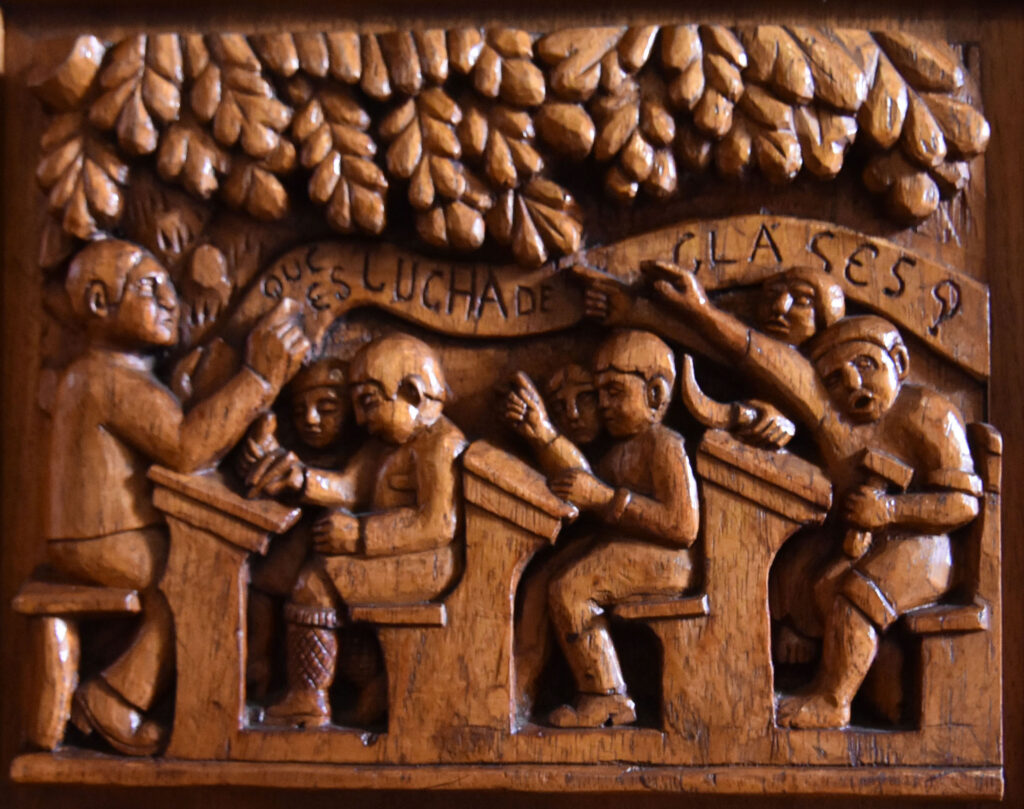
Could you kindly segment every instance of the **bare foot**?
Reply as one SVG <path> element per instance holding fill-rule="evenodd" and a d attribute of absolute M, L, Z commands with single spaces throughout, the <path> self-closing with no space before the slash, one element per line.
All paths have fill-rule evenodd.
<path fill-rule="evenodd" d="M 817 651 L 817 644 L 815 640 L 800 633 L 788 626 L 782 625 L 778 630 L 773 645 L 773 656 L 776 663 L 793 664 L 808 663 L 812 661 Z"/>
<path fill-rule="evenodd" d="M 812 692 L 807 694 L 794 695 L 781 698 L 778 703 L 777 714 L 777 725 L 781 727 L 802 728 L 840 728 L 848 725 L 850 717 L 850 708 L 848 704 L 838 704 L 831 695 Z"/>

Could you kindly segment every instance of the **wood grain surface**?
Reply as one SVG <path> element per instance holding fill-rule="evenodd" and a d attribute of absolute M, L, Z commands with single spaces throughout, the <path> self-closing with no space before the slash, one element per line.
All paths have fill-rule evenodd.
<path fill-rule="evenodd" d="M 0 20 L 2 83 L 3 271 L 0 279 L 2 352 L 2 542 L 0 548 L 0 720 L 0 803 L 20 809 L 68 807 L 242 807 L 268 809 L 300 801 L 311 809 L 346 802 L 353 806 L 472 807 L 485 800 L 496 809 L 542 805 L 599 809 L 688 805 L 698 807 L 815 807 L 822 799 L 781 795 L 789 790 L 857 792 L 857 797 L 828 798 L 828 807 L 989 806 L 981 800 L 882 797 L 874 776 L 816 767 L 789 771 L 764 788 L 765 772 L 730 768 L 631 773 L 632 793 L 610 794 L 618 768 L 597 766 L 589 776 L 553 764 L 532 776 L 525 765 L 453 768 L 447 775 L 399 766 L 387 774 L 404 789 L 384 791 L 372 764 L 341 769 L 301 763 L 305 742 L 286 733 L 266 742 L 292 760 L 275 780 L 250 763 L 233 762 L 219 775 L 205 762 L 176 763 L 162 775 L 139 760 L 113 770 L 108 758 L 85 756 L 65 763 L 88 786 L 12 784 L 6 773 L 22 742 L 22 703 L 31 689 L 20 660 L 29 646 L 28 624 L 11 609 L 12 600 L 39 558 L 45 500 L 38 481 L 46 438 L 40 408 L 52 372 L 40 363 L 59 342 L 36 314 L 44 305 L 38 258 L 46 211 L 34 175 L 44 113 L 26 87 L 7 78 L 23 70 L 29 45 L 35 37 L 91 31 L 116 38 L 138 28 L 168 30 L 331 30 L 339 17 L 383 26 L 414 21 L 445 28 L 487 19 L 535 30 L 552 30 L 573 25 L 662 23 L 683 13 L 660 3 L 638 2 L 628 13 L 610 0 L 591 2 L 524 0 L 498 9 L 455 0 L 430 3 L 396 0 L 345 7 L 319 0 L 229 2 L 118 0 L 6 0 Z M 1024 465 L 1024 275 L 1017 266 L 1024 251 L 1024 109 L 1020 96 L 1024 79 L 1024 10 L 998 2 L 910 1 L 899 6 L 874 0 L 854 8 L 786 0 L 770 4 L 728 0 L 695 15 L 700 22 L 823 25 L 899 31 L 970 45 L 965 61 L 981 85 L 981 107 L 993 130 L 984 160 L 985 176 L 973 180 L 948 227 L 930 220 L 910 236 L 876 218 L 870 231 L 960 269 L 989 285 L 991 293 L 991 374 L 986 403 L 975 390 L 969 360 L 965 372 L 931 363 L 924 372 L 966 412 L 981 413 L 1003 433 L 1003 650 L 1005 806 L 1024 806 L 1024 623 L 1024 601 L 1017 583 L 1024 575 L 1024 506 L 1014 490 Z M 504 508 L 539 547 L 557 528 L 557 503 L 535 502 L 529 514 L 508 494 L 515 486 L 499 490 L 480 466 L 471 501 L 483 533 Z M 419 226 L 425 241 L 474 242 L 473 224 L 455 211 Z M 746 201 L 745 211 L 808 217 L 807 204 L 785 188 Z M 992 770 L 962 770 L 943 790 L 993 794 L 997 787 Z M 910 767 L 891 772 L 891 795 L 927 792 L 926 775 Z M 421 623 L 431 633 L 459 612 L 447 614 L 380 614 L 378 623 Z M 694 201 L 689 218 L 733 213 L 724 197 Z M 657 110 L 647 111 L 649 144 L 633 144 L 641 162 L 657 149 Z M 532 92 L 529 76 L 492 91 L 520 101 Z M 291 517 L 283 507 L 257 516 L 260 529 Z M 42 773 L 59 761 L 39 755 L 18 763 Z M 708 778 L 733 795 L 685 795 L 668 793 L 702 791 Z M 515 42 L 493 43 L 495 59 L 514 60 Z M 842 200 L 817 218 L 849 222 Z M 729 65 L 706 65 L 727 94 Z M 718 606 L 712 594 L 691 611 L 699 617 Z M 468 362 L 453 350 L 445 350 L 446 368 Z M 400 52 L 403 44 L 381 38 L 382 50 Z M 811 480 L 803 508 L 820 499 Z M 742 114 L 753 117 L 763 113 L 750 98 Z M 621 172 L 637 171 L 622 148 Z M 392 71 L 392 81 L 416 82 L 416 77 Z M 165 788 L 159 784 L 191 780 L 196 786 Z M 373 232 L 377 225 L 368 213 L 362 230 Z M 550 118 L 572 118 L 570 110 L 554 110 Z M 523 738 L 518 754 L 528 756 L 530 739 Z M 388 667 L 405 665 L 398 651 Z M 273 42 L 267 42 L 264 58 L 272 58 Z M 265 742 L 241 740 L 257 749 Z"/>

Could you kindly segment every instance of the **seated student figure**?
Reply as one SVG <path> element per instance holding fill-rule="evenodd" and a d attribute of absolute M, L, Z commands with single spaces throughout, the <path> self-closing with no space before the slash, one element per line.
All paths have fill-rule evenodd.
<path fill-rule="evenodd" d="M 636 717 L 635 705 L 629 696 L 603 609 L 635 597 L 678 595 L 692 584 L 693 565 L 689 548 L 698 536 L 699 515 L 696 486 L 681 436 L 662 424 L 675 379 L 674 355 L 665 343 L 649 332 L 626 330 L 617 332 L 600 345 L 594 360 L 594 378 L 602 423 L 614 441 L 597 466 L 596 475 L 586 468 L 569 469 L 550 478 L 551 491 L 596 518 L 601 527 L 581 556 L 559 570 L 549 585 L 549 611 L 559 642 L 573 673 L 579 695 L 574 705 L 565 705 L 553 711 L 548 721 L 557 726 L 595 727 L 632 723 Z"/>
<path fill-rule="evenodd" d="M 845 296 L 841 288 L 825 273 L 812 267 L 796 266 L 769 277 L 762 282 L 754 309 L 754 325 L 763 332 L 790 346 L 800 347 L 816 333 L 841 319 L 845 313 Z M 613 278 L 587 276 L 585 307 L 588 315 L 608 325 L 627 326 L 651 330 L 666 339 L 686 345 L 690 336 L 680 322 L 645 298 L 638 298 L 635 293 Z M 787 442 L 791 434 L 780 428 L 779 412 L 769 402 L 749 400 L 734 410 L 735 422 L 727 427 L 741 439 L 752 444 L 774 449 Z M 655 270 L 655 276 L 676 273 L 680 269 L 666 262 L 651 262 L 644 266 Z M 756 413 L 755 418 L 744 418 L 746 413 Z"/>
<path fill-rule="evenodd" d="M 273 413 L 266 414 L 253 429 L 252 435 L 246 442 L 240 466 L 243 475 L 264 478 L 268 483 L 275 478 L 267 470 L 271 464 L 290 466 L 296 460 L 317 468 L 334 469 L 340 467 L 341 449 L 339 442 L 347 420 L 349 408 L 344 365 L 339 359 L 327 358 L 299 371 L 288 388 L 292 425 L 302 444 L 296 454 L 279 445 L 275 434 L 276 419 Z M 275 538 L 265 556 L 253 559 L 250 569 L 249 614 L 247 640 L 247 670 L 248 694 L 265 694 L 271 675 L 272 644 L 274 639 L 276 601 L 289 595 L 301 568 L 312 548 L 312 537 L 308 523 L 303 522 L 283 536 Z M 260 493 L 250 489 L 251 496 Z"/>
<path fill-rule="evenodd" d="M 590 371 L 574 363 L 557 370 L 545 384 L 547 406 L 529 376 L 522 372 L 516 374 L 506 401 L 505 417 L 511 427 L 529 443 L 546 475 L 553 476 L 570 469 L 590 469 L 590 464 L 577 445 L 588 446 L 598 438 L 602 429 L 597 406 L 597 394 Z M 547 605 L 547 592 L 551 578 L 565 565 L 574 560 L 585 550 L 586 543 L 576 541 L 580 533 L 572 531 L 568 537 L 564 531 L 553 553 L 541 555 L 534 559 L 523 582 L 519 608 L 516 617 L 514 648 L 516 672 L 517 703 L 521 714 L 528 715 L 535 701 L 538 680 L 550 656 L 551 636 Z"/>
<path fill-rule="evenodd" d="M 421 602 L 438 597 L 454 583 L 462 566 L 456 540 L 460 531 L 461 505 L 458 500 L 458 459 L 468 444 L 463 433 L 442 413 L 448 392 L 440 362 L 428 345 L 407 335 L 380 338 L 363 347 L 351 362 L 350 379 L 357 422 L 365 426 L 371 437 L 341 471 L 308 467 L 298 462 L 273 474 L 290 487 L 300 489 L 304 501 L 331 509 L 313 525 L 315 555 L 303 566 L 286 607 L 288 693 L 267 711 L 268 722 L 307 727 L 325 726 L 331 719 L 327 693 L 335 675 L 338 653 L 338 610 L 341 605 Z"/>
<path fill-rule="evenodd" d="M 146 470 L 156 462 L 186 473 L 214 466 L 243 436 L 250 423 L 269 407 L 282 387 L 297 371 L 310 346 L 294 319 L 296 304 L 284 301 L 255 327 L 248 339 L 245 365 L 217 391 L 184 413 L 178 400 L 153 372 L 157 353 L 178 343 L 180 305 L 166 270 L 146 250 L 127 242 L 107 239 L 87 246 L 72 260 L 65 283 L 73 311 L 87 332 L 87 348 L 64 372 L 56 394 L 50 446 L 46 532 L 49 560 L 58 571 L 90 584 L 138 589 L 143 612 L 133 644 L 98 676 L 82 684 L 75 693 L 73 717 L 81 728 L 95 731 L 120 752 L 147 756 L 160 749 L 166 729 L 145 715 L 166 687 L 172 670 L 173 630 L 169 606 L 157 587 L 168 551 L 168 536 L 163 517 L 154 506 Z"/>
<path fill-rule="evenodd" d="M 816 678 L 806 693 L 780 699 L 777 720 L 781 726 L 816 728 L 843 727 L 849 723 L 851 703 L 864 680 L 877 653 L 880 636 L 905 612 L 937 602 L 951 587 L 954 560 L 949 532 L 968 524 L 978 513 L 981 482 L 975 475 L 961 414 L 948 399 L 933 390 L 906 383 L 910 359 L 901 335 L 890 322 L 875 316 L 850 317 L 830 326 L 805 347 L 810 359 L 797 351 L 749 329 L 711 304 L 693 273 L 683 273 L 677 286 L 660 281 L 656 288 L 660 296 L 690 319 L 707 339 L 766 385 L 773 386 L 778 398 L 812 432 L 833 482 L 844 522 L 852 528 L 872 533 L 873 543 L 865 553 L 844 544 L 851 558 L 829 566 L 818 589 L 824 629 L 822 658 Z M 859 461 L 864 448 L 888 453 L 914 470 L 909 492 L 893 495 L 869 483 Z"/>

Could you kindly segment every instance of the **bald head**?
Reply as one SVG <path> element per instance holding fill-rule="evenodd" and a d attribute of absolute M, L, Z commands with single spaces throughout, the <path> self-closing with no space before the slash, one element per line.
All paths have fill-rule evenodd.
<path fill-rule="evenodd" d="M 646 383 L 660 377 L 666 380 L 670 388 L 674 383 L 676 370 L 673 353 L 666 343 L 651 332 L 636 330 L 618 330 L 601 344 L 596 352 L 594 360 L 594 375 L 610 370 L 639 375 Z"/>
<path fill-rule="evenodd" d="M 126 282 L 131 272 L 145 260 L 157 262 L 145 249 L 126 241 L 108 239 L 91 243 L 80 251 L 71 262 L 65 283 L 66 290 L 70 298 L 72 309 L 79 318 L 85 320 L 95 312 L 95 305 L 89 302 L 97 294 L 97 285 L 101 285 L 104 301 L 108 306 L 117 304 L 122 298 Z"/>

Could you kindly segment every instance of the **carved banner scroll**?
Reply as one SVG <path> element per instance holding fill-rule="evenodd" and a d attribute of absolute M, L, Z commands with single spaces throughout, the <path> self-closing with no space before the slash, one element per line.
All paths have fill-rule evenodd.
<path fill-rule="evenodd" d="M 998 796 L 1003 788 L 1000 577 L 1002 437 L 986 422 L 990 351 L 982 156 L 990 134 L 976 83 L 977 48 L 894 31 L 668 21 L 536 32 L 532 27 L 355 28 L 296 33 L 122 32 L 117 42 L 85 34 L 54 48 L 35 41 L 10 78 L 33 88 L 47 111 L 10 124 L 39 147 L 39 233 L 39 358 L 31 450 L 40 462 L 30 531 L 7 550 L 26 578 L 14 604 L 35 644 L 15 660 L 29 682 L 25 748 L 11 766 L 15 780 L 77 783 L 552 790 Z"/>
<path fill-rule="evenodd" d="M 641 262 L 667 259 L 694 270 L 710 290 L 757 284 L 784 266 L 816 266 L 835 279 L 848 297 L 892 318 L 941 354 L 981 379 L 989 376 L 988 340 L 977 341 L 978 323 L 987 329 L 988 292 L 981 283 L 880 238 L 871 238 L 829 223 L 782 217 L 749 216 L 688 222 L 582 252 L 559 262 L 560 267 L 576 262 L 602 269 L 628 282 L 639 282 Z M 267 268 L 234 317 L 232 331 L 244 330 L 284 297 L 303 302 L 307 334 L 318 343 L 327 328 L 347 311 L 373 305 L 417 324 L 451 335 L 469 337 L 515 337 L 560 330 L 576 324 L 584 317 L 580 291 L 568 273 L 550 265 L 530 272 L 514 266 L 499 267 L 433 260 L 393 247 L 346 243 L 319 243 L 289 252 Z"/>

